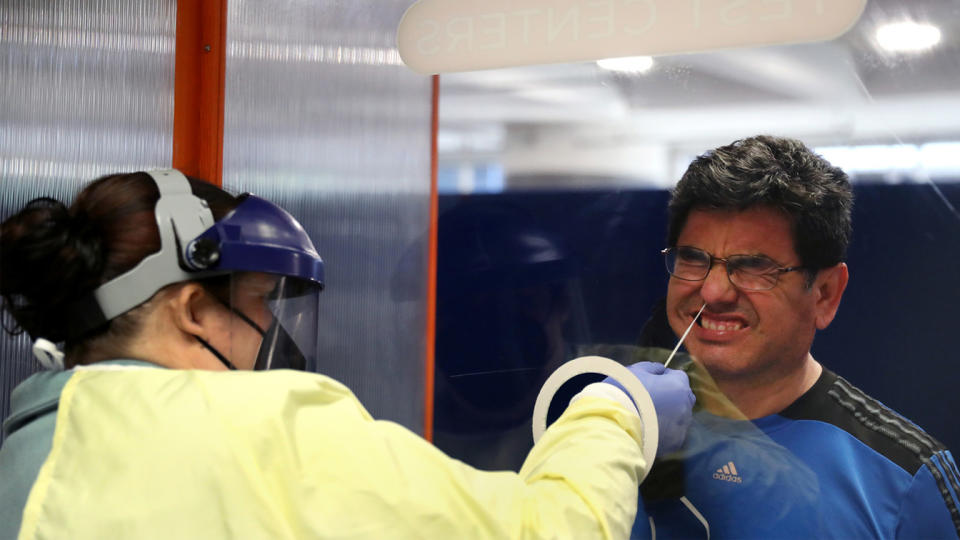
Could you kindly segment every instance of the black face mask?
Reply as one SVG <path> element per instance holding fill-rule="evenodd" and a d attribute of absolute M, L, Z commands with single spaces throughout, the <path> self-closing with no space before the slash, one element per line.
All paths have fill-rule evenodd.
<path fill-rule="evenodd" d="M 240 311 L 229 306 L 225 306 L 242 320 L 259 333 L 263 339 L 253 369 L 257 371 L 271 369 L 287 369 L 306 370 L 306 359 L 297 345 L 275 318 L 268 330 L 263 330 L 259 325 Z M 225 357 L 215 348 L 198 336 L 194 336 L 197 340 L 224 364 L 229 370 L 237 370 L 236 366 Z"/>

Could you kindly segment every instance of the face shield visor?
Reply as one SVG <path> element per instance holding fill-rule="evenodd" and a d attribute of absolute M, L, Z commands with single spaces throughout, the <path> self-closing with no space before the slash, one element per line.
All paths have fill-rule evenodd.
<path fill-rule="evenodd" d="M 223 309 L 227 321 L 226 338 L 215 343 L 203 341 L 204 345 L 226 365 L 233 368 L 261 370 L 270 369 L 291 369 L 316 371 L 318 366 L 317 349 L 319 297 L 322 287 L 317 283 L 293 277 L 254 272 L 243 272 L 209 279 L 201 282 L 207 291 Z"/>
<path fill-rule="evenodd" d="M 318 315 L 321 287 L 318 283 L 294 277 L 254 272 L 246 272 L 214 279 L 206 288 L 231 312 L 228 345 L 225 351 L 217 351 L 237 367 L 259 370 L 272 369 L 290 369 L 318 371 Z M 216 286 L 216 281 L 229 280 L 229 295 L 223 295 Z"/>
<path fill-rule="evenodd" d="M 210 349 L 227 365 L 247 369 L 292 369 L 316 371 L 318 367 L 317 351 L 319 295 L 323 288 L 323 264 L 302 228 L 292 217 L 270 203 L 251 195 L 246 197 L 236 210 L 199 237 L 195 242 L 215 246 L 215 266 L 221 269 L 232 269 L 233 273 L 212 278 L 204 285 L 231 313 L 227 351 Z"/>

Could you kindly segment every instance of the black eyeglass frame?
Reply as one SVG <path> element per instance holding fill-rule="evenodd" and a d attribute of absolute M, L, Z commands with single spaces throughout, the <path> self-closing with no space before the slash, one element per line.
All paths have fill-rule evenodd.
<path fill-rule="evenodd" d="M 774 289 L 779 283 L 779 279 L 782 274 L 800 270 L 804 270 L 808 267 L 802 265 L 786 267 L 779 266 L 774 260 L 762 255 L 744 255 L 735 254 L 724 258 L 716 256 L 702 249 L 691 246 L 674 246 L 661 250 L 666 268 L 669 275 L 680 280 L 692 282 L 701 281 L 706 279 L 716 262 L 723 262 L 729 282 L 736 288 L 747 291 L 762 291 Z M 769 287 L 761 288 L 755 288 L 745 287 L 736 283 L 731 273 L 729 260 L 738 257 L 762 258 L 769 260 L 776 268 L 762 274 L 752 274 L 758 277 L 773 275 L 773 282 Z M 680 248 L 690 249 L 707 255 L 708 261 L 703 277 L 695 279 L 686 278 L 674 274 L 669 264 L 669 257 L 671 253 L 675 253 Z"/>

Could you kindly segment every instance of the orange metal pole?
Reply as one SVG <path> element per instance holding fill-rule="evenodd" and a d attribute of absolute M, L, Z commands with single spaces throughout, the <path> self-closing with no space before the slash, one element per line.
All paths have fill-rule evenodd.
<path fill-rule="evenodd" d="M 426 325 L 426 338 L 425 397 L 424 437 L 429 441 L 433 441 L 435 370 L 436 306 L 438 211 L 438 151 L 437 146 L 439 109 L 439 75 L 432 75 L 431 143 L 430 188 L 428 246 Z"/>
<path fill-rule="evenodd" d="M 222 165 L 227 0 L 178 0 L 175 61 L 174 116 L 172 165 L 186 174 L 205 179 L 217 185 L 222 185 Z"/>

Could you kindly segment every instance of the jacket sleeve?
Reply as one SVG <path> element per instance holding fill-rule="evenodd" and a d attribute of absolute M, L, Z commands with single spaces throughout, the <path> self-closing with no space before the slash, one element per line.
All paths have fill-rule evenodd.
<path fill-rule="evenodd" d="M 73 375 L 61 393 L 52 448 L 32 488 L 23 515 L 20 538 L 336 538 L 340 539 L 555 538 L 626 538 L 634 516 L 639 473 L 643 472 L 640 419 L 612 400 L 584 396 L 550 427 L 530 454 L 520 473 L 479 471 L 449 457 L 417 435 L 396 423 L 374 420 L 346 387 L 324 376 L 291 372 L 243 373 L 142 369 L 85 371 Z"/>
<path fill-rule="evenodd" d="M 480 471 L 449 457 L 417 435 L 392 422 L 369 420 L 345 429 L 341 452 L 327 452 L 325 470 L 303 471 L 307 485 L 321 477 L 326 489 L 314 490 L 308 486 L 306 493 L 326 492 L 319 500 L 309 501 L 304 520 L 316 526 L 311 532 L 323 534 L 328 525 L 337 537 L 351 537 L 356 528 L 363 528 L 365 537 L 428 538 L 627 538 L 636 513 L 638 479 L 646 466 L 641 453 L 641 419 L 613 401 L 597 397 L 584 397 L 573 404 L 547 431 L 531 451 L 520 472 Z M 330 480 L 341 488 L 338 494 L 329 493 Z M 350 517 L 359 512 L 365 517 L 359 521 Z"/>
<path fill-rule="evenodd" d="M 917 471 L 901 506 L 896 533 L 897 538 L 908 539 L 924 538 L 935 539 L 953 539 L 960 538 L 960 474 L 950 452 L 942 451 L 933 455 L 931 459 Z"/>

